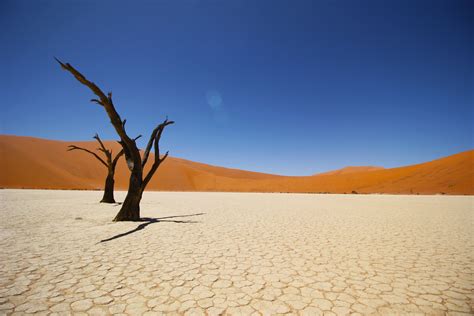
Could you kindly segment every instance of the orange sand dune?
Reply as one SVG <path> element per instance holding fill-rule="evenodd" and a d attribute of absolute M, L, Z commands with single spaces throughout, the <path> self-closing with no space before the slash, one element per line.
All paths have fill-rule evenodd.
<path fill-rule="evenodd" d="M 341 169 L 334 170 L 322 173 L 315 174 L 315 176 L 326 175 L 337 175 L 353 173 L 359 172 L 372 171 L 384 169 L 383 167 L 375 166 L 349 166 Z"/>
<path fill-rule="evenodd" d="M 177 158 L 169 157 L 158 170 L 147 189 L 152 190 L 196 191 L 280 192 L 311 192 L 350 193 L 354 191 L 362 193 L 431 194 L 474 194 L 474 149 L 433 161 L 405 167 L 386 169 L 379 167 L 350 167 L 311 176 L 299 177 L 282 176 L 218 167 Z M 106 175 L 105 167 L 89 154 L 78 151 L 68 152 L 66 146 L 73 143 L 92 150 L 97 148 L 97 142 L 70 142 L 56 141 L 27 137 L 0 135 L 0 162 L 2 169 L 0 176 L 0 186 L 4 188 L 85 189 L 101 189 Z M 128 185 L 128 171 L 122 158 L 117 166 L 116 177 L 116 189 L 126 189 Z M 106 145 L 118 153 L 120 146 L 115 142 L 107 140 Z"/>

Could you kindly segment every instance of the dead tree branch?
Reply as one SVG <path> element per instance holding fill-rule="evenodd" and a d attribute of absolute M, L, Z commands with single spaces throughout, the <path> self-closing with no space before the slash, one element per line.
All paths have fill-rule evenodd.
<path fill-rule="evenodd" d="M 73 145 L 69 145 L 68 148 L 70 148 L 66 151 L 79 150 L 81 150 L 86 152 L 92 155 L 96 158 L 106 167 L 108 167 L 108 164 L 99 156 L 95 153 L 85 148 L 80 147 Z"/>
<path fill-rule="evenodd" d="M 170 121 L 166 118 L 164 122 L 157 126 L 154 131 L 153 131 L 148 144 L 147 149 L 145 152 L 144 157 L 142 164 L 142 168 L 146 164 L 149 154 L 149 146 L 153 141 L 155 160 L 151 168 L 146 176 L 143 181 L 143 186 L 145 187 L 151 179 L 161 163 L 168 157 L 168 151 L 160 160 L 160 154 L 159 143 L 162 133 L 166 126 L 174 124 L 174 121 Z"/>

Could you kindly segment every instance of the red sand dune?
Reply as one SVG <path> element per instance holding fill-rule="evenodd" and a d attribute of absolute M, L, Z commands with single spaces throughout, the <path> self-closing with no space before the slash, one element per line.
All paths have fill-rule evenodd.
<path fill-rule="evenodd" d="M 198 191 L 279 192 L 311 192 L 350 193 L 354 191 L 361 193 L 432 194 L 474 194 L 474 149 L 433 161 L 405 167 L 386 169 L 379 167 L 350 167 L 311 176 L 299 177 L 282 176 L 218 167 L 169 156 L 157 172 L 147 188 L 149 190 Z M 56 141 L 27 137 L 0 135 L 0 163 L 2 167 L 0 174 L 0 187 L 7 188 L 83 189 L 101 189 L 105 180 L 106 170 L 96 159 L 86 153 L 78 151 L 68 152 L 67 147 L 71 143 L 93 150 L 97 148 L 97 142 L 70 142 Z M 126 189 L 128 185 L 128 171 L 122 158 L 117 166 L 116 177 L 116 189 Z M 105 144 L 116 152 L 120 149 L 116 142 L 109 141 Z"/>

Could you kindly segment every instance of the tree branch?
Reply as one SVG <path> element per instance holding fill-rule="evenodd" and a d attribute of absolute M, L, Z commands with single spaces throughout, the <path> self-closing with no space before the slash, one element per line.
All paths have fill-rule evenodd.
<path fill-rule="evenodd" d="M 157 126 L 152 132 L 144 153 L 142 161 L 142 167 L 144 167 L 146 165 L 153 142 L 156 137 L 157 131 L 158 133 L 159 126 Z"/>
<path fill-rule="evenodd" d="M 94 137 L 93 138 L 97 140 L 99 143 L 100 144 L 100 148 L 97 149 L 101 150 L 106 156 L 108 161 L 112 162 L 112 152 L 105 147 L 98 134 L 96 133 Z"/>
<path fill-rule="evenodd" d="M 106 162 L 100 157 L 95 153 L 87 149 L 73 145 L 69 145 L 68 148 L 70 148 L 66 151 L 79 150 L 81 150 L 86 152 L 92 155 L 96 158 L 103 164 L 108 168 L 108 166 Z"/>
<path fill-rule="evenodd" d="M 112 169 L 115 170 L 116 165 L 120 157 L 124 154 L 124 150 L 122 149 L 115 157 L 112 162 Z"/>
<path fill-rule="evenodd" d="M 103 106 L 103 104 L 100 100 L 96 99 L 91 99 L 90 101 L 98 104 L 102 106 Z"/>
<path fill-rule="evenodd" d="M 105 107 L 105 104 L 108 103 L 108 100 L 104 93 L 102 92 L 100 88 L 96 86 L 93 82 L 88 81 L 83 75 L 68 63 L 65 64 L 55 57 L 55 60 L 60 64 L 62 68 L 70 72 L 77 80 L 91 89 L 93 93 L 99 97 L 100 101 L 96 99 L 93 99 L 90 101 L 98 103 Z"/>
<path fill-rule="evenodd" d="M 104 107 L 108 115 L 111 122 L 120 138 L 122 142 L 122 146 L 127 148 L 131 159 L 133 159 L 134 163 L 141 163 L 141 158 L 138 149 L 132 139 L 127 135 L 123 125 L 123 122 L 116 110 L 113 103 L 112 98 L 112 94 L 110 91 L 106 96 L 102 90 L 94 83 L 86 79 L 84 75 L 83 75 L 72 66 L 68 63 L 62 63 L 59 59 L 55 58 L 57 62 L 61 65 L 61 67 L 69 72 L 81 83 L 89 88 L 99 99 L 93 99 L 91 101 L 99 104 Z M 124 154 L 127 154 L 126 150 Z"/>
<path fill-rule="evenodd" d="M 145 152 L 144 159 L 142 166 L 146 163 L 149 153 L 151 145 L 150 143 L 153 142 L 154 150 L 155 160 L 150 170 L 144 179 L 142 186 L 142 190 L 144 190 L 146 186 L 158 168 L 161 163 L 167 158 L 168 152 L 160 159 L 159 143 L 162 133 L 166 126 L 174 124 L 174 121 L 170 121 L 166 118 L 164 122 L 159 125 L 152 133 L 149 143 L 147 146 L 147 151 Z"/>
<path fill-rule="evenodd" d="M 169 151 L 167 151 L 164 156 L 160 159 L 160 163 L 161 163 L 168 157 Z"/>
<path fill-rule="evenodd" d="M 142 166 L 143 168 L 146 164 L 149 157 L 150 151 L 153 144 L 156 139 L 160 139 L 164 128 L 168 125 L 174 124 L 174 121 L 168 121 L 167 117 L 164 122 L 157 126 L 152 132 L 144 153 L 142 161 Z M 156 154 L 157 146 L 155 146 L 155 161 L 156 159 Z"/>

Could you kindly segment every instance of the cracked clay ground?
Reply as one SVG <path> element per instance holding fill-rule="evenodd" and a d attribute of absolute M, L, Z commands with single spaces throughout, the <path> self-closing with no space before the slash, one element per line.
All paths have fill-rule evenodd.
<path fill-rule="evenodd" d="M 120 206 L 98 204 L 102 192 L 1 190 L 0 198 L 0 314 L 99 315 L 121 314 L 136 315 L 178 314 L 193 315 L 252 315 L 291 314 L 295 315 L 394 314 L 472 314 L 474 298 L 473 270 L 474 240 L 474 197 L 277 194 L 146 192 L 142 203 L 142 216 L 152 219 L 141 223 L 111 223 Z M 117 200 L 122 200 L 125 194 L 119 191 Z"/>

